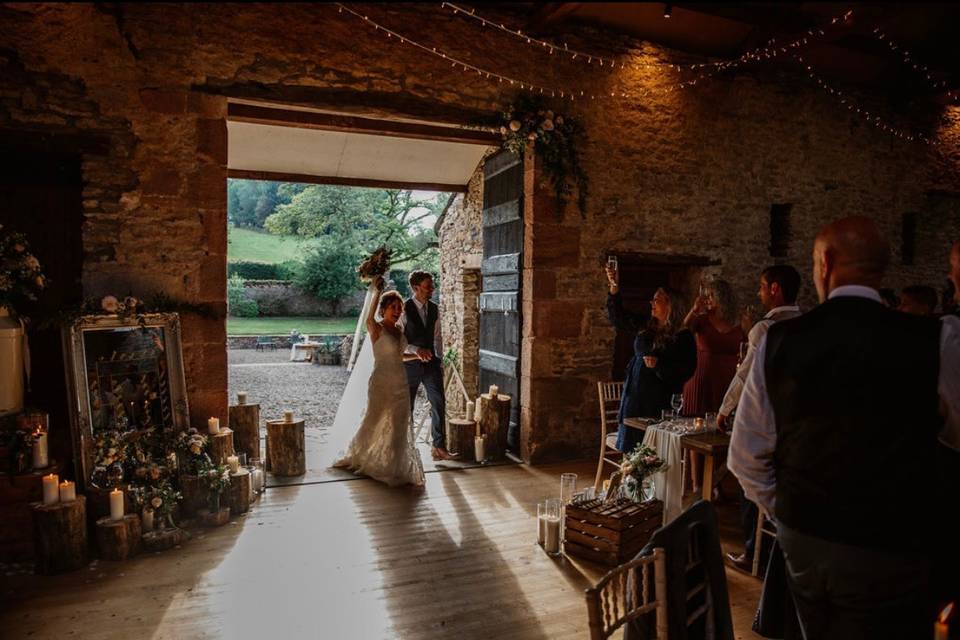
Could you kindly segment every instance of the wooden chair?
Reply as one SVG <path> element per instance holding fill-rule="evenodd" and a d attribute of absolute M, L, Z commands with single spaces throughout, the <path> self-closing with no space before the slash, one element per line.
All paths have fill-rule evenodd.
<path fill-rule="evenodd" d="M 595 485 L 595 491 L 601 490 L 604 463 L 619 466 L 619 460 L 611 456 L 619 457 L 623 454 L 615 446 L 618 424 L 617 420 L 624 386 L 623 382 L 612 382 L 598 381 L 598 394 L 600 413 L 600 425 L 601 429 L 600 450 Z"/>
<path fill-rule="evenodd" d="M 667 596 L 665 554 L 662 548 L 654 548 L 651 554 L 640 556 L 607 573 L 594 587 L 586 590 L 589 626 L 591 640 L 602 640 L 610 637 L 623 625 L 655 612 L 656 640 L 667 640 Z M 650 574 L 651 565 L 653 569 L 652 586 Z M 654 594 L 651 599 L 651 586 Z"/>
<path fill-rule="evenodd" d="M 758 514 L 755 537 L 754 550 L 752 561 L 752 570 L 751 572 L 754 577 L 759 576 L 760 560 L 762 554 L 763 536 L 766 535 L 775 540 L 777 535 L 776 531 L 768 529 L 763 525 L 768 521 L 762 510 L 758 510 Z"/>

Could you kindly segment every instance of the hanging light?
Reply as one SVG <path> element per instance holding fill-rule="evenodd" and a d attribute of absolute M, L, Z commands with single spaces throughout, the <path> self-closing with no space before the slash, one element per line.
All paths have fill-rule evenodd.
<path fill-rule="evenodd" d="M 672 15 L 672 5 L 668 3 L 664 5 L 664 10 L 663 17 L 666 18 L 670 18 Z"/>

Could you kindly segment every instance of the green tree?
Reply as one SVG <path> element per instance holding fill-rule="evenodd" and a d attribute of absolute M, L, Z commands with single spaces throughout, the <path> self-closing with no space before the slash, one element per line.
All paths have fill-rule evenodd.
<path fill-rule="evenodd" d="M 274 213 L 278 206 L 289 203 L 298 193 L 309 186 L 304 184 L 240 179 L 228 179 L 228 218 L 234 225 L 255 228 L 263 228 L 265 220 Z"/>
<path fill-rule="evenodd" d="M 335 237 L 329 236 L 321 239 L 318 245 L 310 250 L 294 277 L 294 283 L 297 288 L 322 300 L 332 301 L 334 315 L 339 315 L 341 300 L 359 289 L 361 285 L 356 269 L 362 258 L 362 252 L 354 245 L 339 241 Z"/>
<path fill-rule="evenodd" d="M 227 286 L 228 308 L 229 314 L 235 317 L 255 317 L 259 315 L 259 308 L 258 303 L 254 300 L 247 298 L 245 293 L 244 278 L 238 275 L 233 275 L 228 279 Z"/>

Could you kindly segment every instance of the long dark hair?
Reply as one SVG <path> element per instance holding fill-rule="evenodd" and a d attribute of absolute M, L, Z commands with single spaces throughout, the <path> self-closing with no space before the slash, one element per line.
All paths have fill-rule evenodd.
<path fill-rule="evenodd" d="M 670 311 L 666 323 L 661 325 L 655 317 L 651 316 L 645 331 L 652 339 L 654 349 L 659 350 L 664 348 L 673 342 L 678 334 L 683 328 L 683 322 L 687 314 L 689 305 L 683 292 L 664 286 L 657 289 L 670 299 Z"/>

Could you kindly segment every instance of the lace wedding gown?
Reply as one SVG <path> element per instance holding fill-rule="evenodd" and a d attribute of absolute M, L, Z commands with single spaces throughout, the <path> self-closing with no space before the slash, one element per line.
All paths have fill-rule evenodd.
<path fill-rule="evenodd" d="M 402 335 L 398 338 L 385 329 L 373 346 L 373 367 L 367 387 L 366 407 L 358 430 L 342 455 L 332 466 L 347 468 L 392 486 L 408 484 L 420 486 L 424 484 L 423 466 L 415 444 L 411 428 L 409 391 L 403 357 L 406 341 Z"/>

